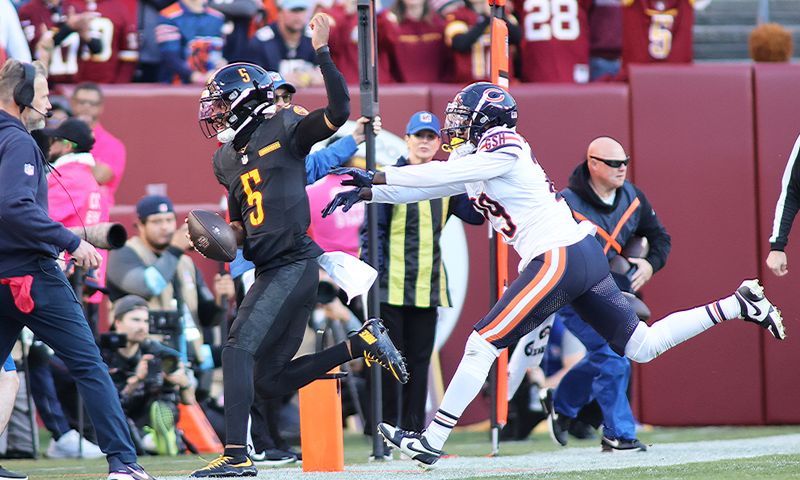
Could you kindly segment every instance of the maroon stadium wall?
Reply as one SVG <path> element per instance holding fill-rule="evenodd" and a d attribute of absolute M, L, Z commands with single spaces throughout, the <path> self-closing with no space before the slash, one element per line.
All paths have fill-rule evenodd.
<path fill-rule="evenodd" d="M 635 370 L 634 405 L 641 422 L 665 425 L 800 423 L 800 404 L 791 400 L 800 397 L 800 382 L 789 373 L 800 360 L 800 342 L 796 334 L 800 297 L 794 294 L 797 272 L 777 280 L 764 267 L 773 214 L 787 157 L 800 129 L 800 66 L 705 65 L 701 66 L 632 68 L 630 85 L 608 84 L 579 86 L 529 85 L 511 87 L 521 112 L 519 129 L 557 186 L 563 188 L 591 138 L 608 134 L 620 140 L 632 155 L 631 177 L 649 198 L 672 236 L 673 248 L 667 265 L 643 291 L 656 319 L 677 308 L 687 308 L 732 292 L 743 278 L 761 276 L 770 294 L 782 307 L 790 339 L 780 344 L 751 325 L 740 322 L 727 323 Z M 117 197 L 116 218 L 131 226 L 133 204 L 145 193 L 145 185 L 163 183 L 182 213 L 199 204 L 212 209 L 224 195 L 211 173 L 210 158 L 217 143 L 203 138 L 196 123 L 198 88 L 108 86 L 103 125 L 125 142 L 128 150 L 127 169 Z M 471 273 L 463 313 L 440 357 L 446 384 L 454 372 L 472 324 L 488 309 L 488 269 L 484 228 L 466 228 L 471 258 Z M 451 85 L 416 86 L 381 86 L 380 105 L 385 128 L 401 136 L 411 113 L 427 108 L 439 114 L 456 90 Z M 296 94 L 296 102 L 310 109 L 324 105 L 324 90 L 309 89 Z M 464 424 L 486 419 L 486 399 L 478 398 L 464 416 Z M 209 278 L 217 269 L 216 264 L 197 260 Z M 352 119 L 359 113 L 358 90 L 352 90 Z M 786 248 L 790 260 L 800 258 L 795 240 Z M 511 255 L 509 269 L 515 277 L 518 257 Z"/>

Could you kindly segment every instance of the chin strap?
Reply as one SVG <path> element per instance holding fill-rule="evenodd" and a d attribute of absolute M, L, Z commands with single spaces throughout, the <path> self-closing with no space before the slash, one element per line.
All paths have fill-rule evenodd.
<path fill-rule="evenodd" d="M 476 148 L 472 143 L 465 140 L 461 138 L 456 137 L 451 140 L 449 144 L 445 144 L 441 147 L 443 151 L 449 153 L 456 158 L 475 152 Z"/>

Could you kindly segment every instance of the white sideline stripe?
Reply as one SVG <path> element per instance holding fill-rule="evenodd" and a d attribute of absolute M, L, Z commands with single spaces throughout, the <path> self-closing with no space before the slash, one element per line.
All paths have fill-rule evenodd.
<path fill-rule="evenodd" d="M 792 170 L 800 152 L 800 136 L 798 136 L 791 153 L 781 181 L 781 192 L 776 205 L 772 230 L 772 234 L 769 239 L 769 243 L 776 241 L 779 234 L 781 221 L 783 214 L 788 187 L 791 177 Z"/>
<path fill-rule="evenodd" d="M 552 250 L 551 262 L 544 276 L 534 288 L 510 311 L 496 327 L 482 335 L 483 338 L 489 338 L 504 329 L 517 315 L 521 311 L 539 294 L 555 275 L 558 268 L 560 257 L 560 248 L 556 248 Z"/>
<path fill-rule="evenodd" d="M 441 459 L 433 468 L 424 473 L 412 461 L 398 461 L 345 466 L 345 472 L 303 473 L 299 467 L 260 469 L 257 478 L 275 480 L 387 480 L 461 480 L 465 478 L 484 478 L 499 477 L 538 478 L 541 474 L 556 472 L 575 472 L 638 467 L 655 467 L 785 454 L 796 454 L 800 449 L 800 434 L 792 434 L 757 438 L 676 443 L 660 443 L 648 448 L 648 452 L 638 453 L 600 453 L 599 440 L 596 446 L 588 448 L 577 448 L 569 447 L 549 452 L 492 458 L 483 456 L 450 458 Z M 162 480 L 186 480 L 186 476 L 158 477 Z M 197 461 L 195 466 L 199 469 L 203 462 Z"/>

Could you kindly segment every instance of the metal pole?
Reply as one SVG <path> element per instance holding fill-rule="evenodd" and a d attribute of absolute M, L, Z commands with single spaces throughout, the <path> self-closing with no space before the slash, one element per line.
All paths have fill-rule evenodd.
<path fill-rule="evenodd" d="M 770 21 L 770 11 L 769 0 L 759 0 L 756 23 L 759 25 Z"/>
<path fill-rule="evenodd" d="M 361 115 L 373 119 L 379 112 L 377 74 L 377 38 L 374 0 L 357 0 L 360 99 Z M 370 368 L 371 388 L 372 425 L 370 427 L 372 434 L 372 459 L 384 460 L 384 444 L 377 431 L 377 426 L 382 420 L 382 374 L 379 365 L 375 364 Z M 369 204 L 367 208 L 369 264 L 378 266 L 377 247 L 378 243 L 377 232 L 377 204 Z M 375 137 L 371 122 L 366 124 L 365 130 L 366 164 L 368 170 L 376 169 Z M 370 290 L 367 304 L 369 317 L 378 317 L 380 312 L 379 287 L 376 282 Z"/>

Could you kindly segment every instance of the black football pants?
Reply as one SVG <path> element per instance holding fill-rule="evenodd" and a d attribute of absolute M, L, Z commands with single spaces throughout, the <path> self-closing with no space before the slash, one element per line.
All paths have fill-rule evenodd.
<path fill-rule="evenodd" d="M 261 397 L 268 399 L 283 396 L 309 383 L 334 367 L 351 359 L 347 345 L 342 343 L 317 353 L 303 356 L 292 360 L 300 346 L 312 311 L 315 306 L 319 276 L 319 267 L 315 259 L 306 259 L 264 271 L 257 276 L 253 285 L 246 295 L 233 322 L 222 355 L 225 404 L 226 445 L 245 445 L 248 417 L 254 396 L 254 385 Z"/>

